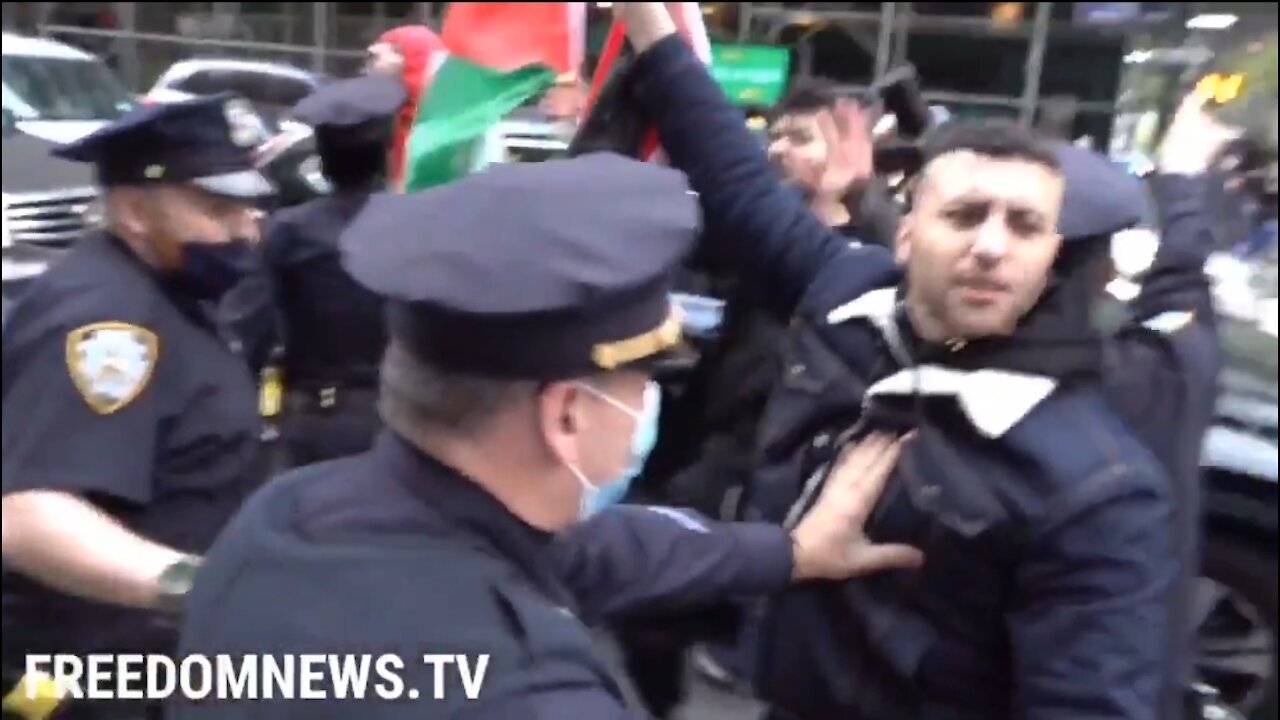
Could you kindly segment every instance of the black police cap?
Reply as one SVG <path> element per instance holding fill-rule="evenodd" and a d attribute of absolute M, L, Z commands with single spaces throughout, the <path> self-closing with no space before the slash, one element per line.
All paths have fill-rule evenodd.
<path fill-rule="evenodd" d="M 50 152 L 56 157 L 95 165 L 99 182 L 104 186 L 168 183 L 191 183 L 211 193 L 241 199 L 258 199 L 275 193 L 272 185 L 255 169 L 252 152 L 263 138 L 256 116 L 245 101 L 229 93 L 171 103 L 142 105 L 102 128 L 72 143 L 60 146 Z"/>
<path fill-rule="evenodd" d="M 1106 237 L 1118 232 L 1138 226 L 1147 214 L 1148 196 L 1143 182 L 1125 171 L 1123 167 L 1095 151 L 1060 142 L 1054 142 L 1053 147 L 1064 176 L 1066 187 L 1059 223 L 1059 232 L 1067 242 Z"/>
<path fill-rule="evenodd" d="M 579 377 L 650 362 L 681 348 L 681 322 L 669 296 L 675 272 L 700 230 L 700 209 L 682 172 L 601 152 L 572 159 L 499 166 L 423 193 L 374 195 L 342 235 L 343 260 L 352 277 L 389 300 L 389 333 L 424 360 L 453 371 L 492 377 L 549 381 Z"/>
<path fill-rule="evenodd" d="M 328 145 L 352 146 L 385 144 L 391 138 L 391 121 L 408 100 L 407 92 L 399 79 L 385 74 L 377 73 L 328 83 L 301 100 L 294 108 L 293 115 L 295 119 L 311 127 L 321 142 Z"/>

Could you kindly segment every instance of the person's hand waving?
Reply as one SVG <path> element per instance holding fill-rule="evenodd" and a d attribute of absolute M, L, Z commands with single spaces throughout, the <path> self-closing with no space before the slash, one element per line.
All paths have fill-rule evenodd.
<path fill-rule="evenodd" d="M 1194 176 L 1205 173 L 1227 144 L 1241 135 L 1240 131 L 1220 123 L 1206 111 L 1208 99 L 1199 92 L 1193 92 L 1185 98 L 1173 119 L 1159 149 L 1157 163 L 1159 171 L 1165 174 Z"/>
<path fill-rule="evenodd" d="M 873 172 L 873 146 L 866 113 L 857 103 L 849 100 L 841 100 L 831 112 L 821 114 L 817 120 L 827 148 L 827 155 L 820 171 L 818 190 L 822 196 L 836 199 L 843 198 L 854 184 L 869 178 Z"/>

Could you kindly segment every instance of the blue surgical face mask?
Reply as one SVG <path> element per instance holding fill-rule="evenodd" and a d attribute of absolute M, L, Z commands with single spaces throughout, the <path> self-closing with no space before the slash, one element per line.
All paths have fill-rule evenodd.
<path fill-rule="evenodd" d="M 618 503 L 626 494 L 633 480 L 642 470 L 657 441 L 661 402 L 661 391 L 657 383 L 650 381 L 645 388 L 643 409 L 636 410 L 598 389 L 585 384 L 580 387 L 632 417 L 635 421 L 627 464 L 620 476 L 600 484 L 592 483 L 579 468 L 570 464 L 569 469 L 583 487 L 578 516 L 580 520 L 588 518 L 602 510 Z"/>
<path fill-rule="evenodd" d="M 182 265 L 174 272 L 174 280 L 183 291 L 200 300 L 218 301 L 243 278 L 253 263 L 253 250 L 247 241 L 233 240 L 226 243 L 185 242 L 182 246 L 183 256 Z"/>

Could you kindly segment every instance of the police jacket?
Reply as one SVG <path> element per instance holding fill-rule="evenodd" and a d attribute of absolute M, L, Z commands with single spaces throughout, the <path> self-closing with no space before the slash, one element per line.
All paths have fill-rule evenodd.
<path fill-rule="evenodd" d="M 762 421 L 757 502 L 767 520 L 794 522 L 817 490 L 836 447 L 872 427 L 915 428 L 919 431 L 867 530 L 875 540 L 915 543 L 929 558 L 921 573 L 799 588 L 782 594 L 767 613 L 758 683 L 765 697 L 799 718 L 1153 718 L 1165 671 L 1166 597 L 1177 571 L 1168 530 L 1172 506 L 1167 476 L 1113 411 L 1095 374 L 1048 376 L 975 363 L 984 353 L 921 352 L 911 340 L 897 303 L 898 270 L 883 248 L 855 247 L 819 223 L 795 195 L 777 184 L 763 154 L 705 70 L 679 39 L 670 38 L 638 58 L 631 88 L 675 165 L 687 173 L 705 208 L 708 240 L 769 290 L 777 313 L 794 317 L 781 383 Z"/>
<path fill-rule="evenodd" d="M 352 280 L 341 266 L 337 238 L 370 197 L 368 192 L 341 192 L 274 213 L 264 231 L 261 252 L 262 267 L 243 282 L 223 304 L 222 313 L 241 336 L 256 367 L 264 364 L 277 342 L 285 346 L 284 367 L 285 380 L 291 388 L 314 390 L 328 386 L 372 388 L 386 339 L 381 298 Z"/>
<path fill-rule="evenodd" d="M 1152 265 L 1141 279 L 1140 293 L 1128 304 L 1129 318 L 1105 345 L 1104 372 L 1109 398 L 1138 438 L 1149 448 L 1169 473 L 1177 510 L 1173 527 L 1176 550 L 1184 568 L 1179 589 L 1171 595 L 1173 612 L 1169 656 L 1173 660 L 1169 709 L 1161 716 L 1172 719 L 1181 715 L 1180 692 L 1193 677 L 1195 622 L 1190 606 L 1198 576 L 1202 514 L 1201 448 L 1213 419 L 1218 377 L 1223 363 L 1210 282 L 1204 271 L 1207 256 L 1214 248 L 1212 217 L 1207 208 L 1207 179 L 1157 175 L 1149 183 L 1158 212 L 1161 242 Z"/>
<path fill-rule="evenodd" d="M 302 702 L 183 705 L 174 708 L 170 718 L 294 718 L 309 720 L 360 718 L 590 718 L 597 720 L 630 718 L 619 689 L 594 653 L 587 622 L 710 602 L 727 593 L 763 594 L 786 587 L 792 570 L 791 542 L 778 528 L 766 525 L 709 525 L 678 511 L 635 507 L 609 510 L 557 537 L 527 526 L 478 486 L 389 432 L 365 455 L 304 468 L 273 483 L 250 501 L 210 552 L 188 602 L 181 649 L 193 653 L 346 653 L 393 654 L 404 662 L 393 671 L 398 683 L 371 674 L 365 702 L 342 702 L 327 679 L 319 685 L 329 698 Z M 470 672 L 488 663 L 471 701 L 457 671 L 450 668 L 439 686 L 423 654 L 466 655 Z"/>
<path fill-rule="evenodd" d="M 687 392 L 677 399 L 665 423 L 679 423 L 677 428 L 664 427 L 664 432 L 680 432 L 682 444 L 693 446 L 687 457 L 673 458 L 679 469 L 668 483 L 666 501 L 727 519 L 739 512 L 731 490 L 745 484 L 753 469 L 757 429 L 766 404 L 781 373 L 781 353 L 787 333 L 787 320 L 777 316 L 764 296 L 768 290 L 730 277 L 719 285 L 727 290 L 724 317 L 717 340 L 702 354 Z M 879 195 L 877 215 L 866 224 L 854 223 L 837 227 L 837 231 L 852 238 L 873 233 L 876 243 L 891 248 L 896 219 L 890 198 Z M 690 421 L 670 416 L 684 412 L 696 416 Z"/>
<path fill-rule="evenodd" d="M 5 328 L 3 347 L 3 490 L 6 495 L 27 491 L 56 491 L 81 496 L 139 536 L 185 552 L 202 553 L 267 472 L 252 378 L 205 306 L 141 262 L 120 239 L 96 231 L 80 239 L 66 257 L 34 281 L 17 304 Z M 7 569 L 3 576 L 5 661 L 19 663 L 24 653 L 171 651 L 176 628 L 150 613 L 92 602 L 63 594 Z"/>

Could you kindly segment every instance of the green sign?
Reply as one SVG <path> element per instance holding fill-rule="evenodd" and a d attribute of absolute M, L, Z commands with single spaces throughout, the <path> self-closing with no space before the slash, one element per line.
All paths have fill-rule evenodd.
<path fill-rule="evenodd" d="M 740 105 L 771 105 L 779 100 L 787 86 L 790 67 L 790 52 L 788 48 L 756 45 L 730 45 L 712 44 L 712 74 L 731 100 Z"/>

